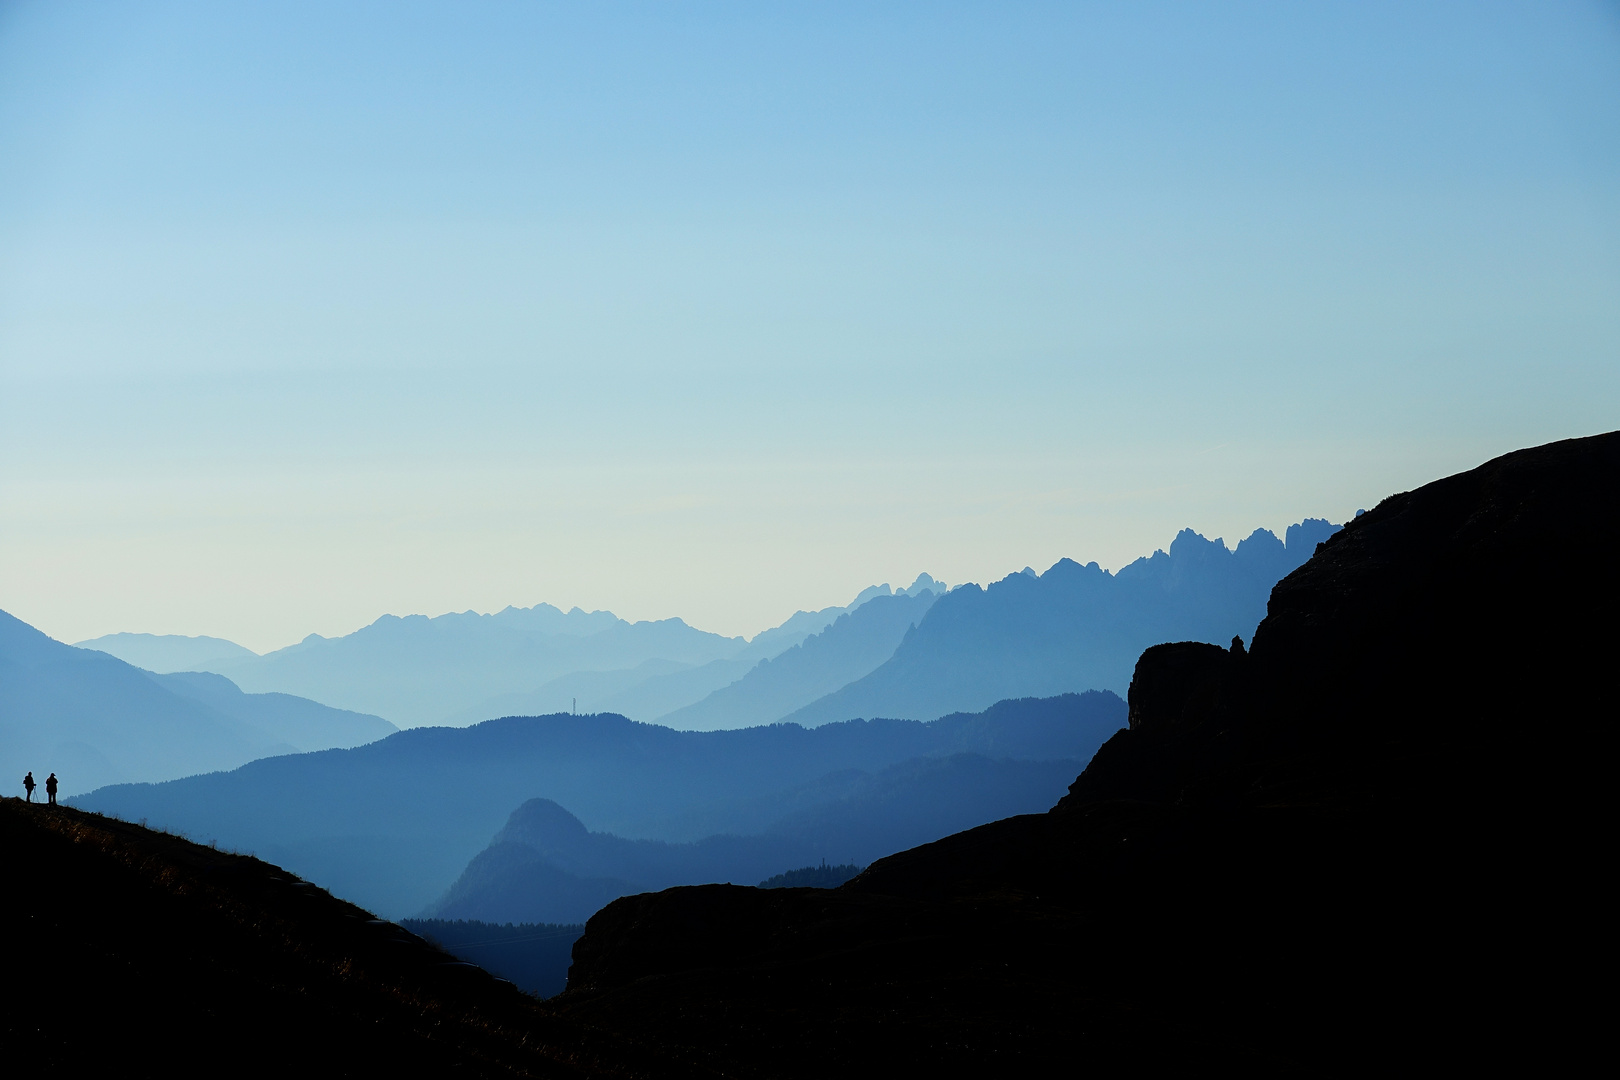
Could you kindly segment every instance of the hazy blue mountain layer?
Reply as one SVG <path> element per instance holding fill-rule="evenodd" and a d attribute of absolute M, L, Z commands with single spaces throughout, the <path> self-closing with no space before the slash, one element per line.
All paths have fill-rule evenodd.
<path fill-rule="evenodd" d="M 845 797 L 783 818 L 759 835 L 719 835 L 688 843 L 628 839 L 589 830 L 563 807 L 548 799 L 534 799 L 519 807 L 487 848 L 478 854 L 444 896 L 422 913 L 425 918 L 479 920 L 489 922 L 583 922 L 616 897 L 682 885 L 721 882 L 752 884 L 796 867 L 828 860 L 864 865 L 894 852 L 1004 817 L 1047 810 L 1065 791 L 1083 764 L 1075 761 L 1009 761 L 964 753 L 942 758 L 915 759 L 874 773 L 862 773 Z"/>
<path fill-rule="evenodd" d="M 358 746 L 395 734 L 398 728 L 380 717 L 330 707 L 308 699 L 281 693 L 247 694 L 224 676 L 206 672 L 178 672 L 162 675 L 147 673 L 152 680 L 175 694 L 204 703 L 218 711 L 246 723 L 299 752 Z"/>
<path fill-rule="evenodd" d="M 732 665 L 733 660 L 716 660 L 699 667 L 654 657 L 631 668 L 603 671 L 574 671 L 552 680 L 533 690 L 494 695 L 472 707 L 445 719 L 446 726 L 465 726 L 502 716 L 523 715 L 543 715 L 560 712 L 600 712 L 599 703 L 661 676 L 700 671 L 720 665 Z"/>
<path fill-rule="evenodd" d="M 346 708 L 377 713 L 403 726 L 436 723 L 498 695 L 529 690 L 574 671 L 628 669 L 654 658 L 693 666 L 733 655 L 745 648 L 747 641 L 698 631 L 678 619 L 629 623 L 607 612 L 566 612 L 544 604 L 525 609 L 509 608 L 491 615 L 468 612 L 437 616 L 384 616 L 350 635 L 328 639 L 313 634 L 298 644 L 254 658 L 222 664 L 215 668 L 248 690 L 290 692 Z"/>
<path fill-rule="evenodd" d="M 699 730 L 744 727 L 778 719 L 866 674 L 888 659 L 907 633 L 923 617 L 938 597 L 926 588 L 915 595 L 900 594 L 877 597 L 838 619 L 825 629 L 775 657 L 762 660 L 737 681 L 715 691 L 698 702 L 660 717 L 658 722 L 677 728 Z"/>
<path fill-rule="evenodd" d="M 857 716 L 931 717 L 955 709 L 976 710 L 1003 698 L 1049 695 L 1086 688 L 1127 689 L 1134 662 L 1144 648 L 1163 641 L 1195 640 L 1225 645 L 1237 634 L 1249 638 L 1264 615 L 1271 586 L 1306 560 L 1337 527 L 1315 518 L 1288 528 L 1285 541 L 1259 529 L 1232 549 L 1186 529 L 1164 551 L 1139 559 L 1115 573 L 1064 559 L 1039 576 L 1023 571 L 985 588 L 961 585 L 940 599 L 886 662 L 862 678 L 784 717 L 807 726 Z"/>
<path fill-rule="evenodd" d="M 152 675 L 108 654 L 63 644 L 0 611 L 0 780 L 6 791 L 19 791 L 23 773 L 31 770 L 41 784 L 51 771 L 58 775 L 64 795 L 124 781 L 157 781 L 235 767 L 266 755 L 361 744 L 391 734 L 397 729 L 379 718 L 341 711 L 288 695 L 246 695 L 218 675 Z"/>
<path fill-rule="evenodd" d="M 414 912 L 440 896 L 507 820 L 512 808 L 536 797 L 567 805 L 590 829 L 623 837 L 685 842 L 720 833 L 757 834 L 792 814 L 850 797 L 866 774 L 915 758 L 969 753 L 1014 760 L 1084 762 L 1125 720 L 1125 703 L 1113 694 L 1089 693 L 1042 700 L 1004 702 L 979 714 L 952 715 L 927 723 L 892 720 L 852 721 L 809 730 L 792 724 L 713 732 L 683 732 L 608 715 L 507 718 L 464 728 L 413 728 L 367 746 L 253 762 L 235 771 L 157 784 L 119 785 L 78 798 L 77 805 L 257 853 L 393 918 Z M 772 874 L 803 864 L 803 860 L 769 868 Z"/>
<path fill-rule="evenodd" d="M 167 673 L 187 671 L 210 671 L 217 665 L 250 660 L 259 655 L 227 639 L 203 636 L 161 635 L 138 633 L 116 633 L 75 643 L 76 647 L 105 652 L 134 666 L 156 673 Z"/>
<path fill-rule="evenodd" d="M 750 726 L 782 714 L 754 716 L 728 725 L 678 722 L 660 719 L 748 676 L 755 667 L 818 634 L 824 633 L 837 619 L 862 609 L 868 602 L 889 597 L 917 596 L 926 591 L 941 595 L 948 587 L 924 572 L 908 588 L 892 591 L 887 583 L 864 589 L 848 606 L 825 608 L 815 612 L 800 611 L 780 626 L 761 632 L 736 656 L 698 667 L 653 677 L 606 697 L 593 706 L 593 711 L 614 712 L 634 718 L 650 720 L 678 728 L 709 729 L 722 726 Z M 794 704 L 811 700 L 814 695 Z"/>
<path fill-rule="evenodd" d="M 887 584 L 863 590 L 851 605 L 799 613 L 748 640 L 698 631 L 679 619 L 629 623 L 606 611 L 563 610 L 544 604 L 483 615 L 472 611 L 436 616 L 384 616 L 352 634 L 330 639 L 314 634 L 295 645 L 260 656 L 222 639 L 120 633 L 86 642 L 125 658 L 149 658 L 162 671 L 201 670 L 225 675 L 247 691 L 289 693 L 389 718 L 402 726 L 473 723 L 503 715 L 532 715 L 575 709 L 582 712 L 615 711 L 647 720 L 697 701 L 746 674 L 755 664 L 803 641 L 873 597 L 892 595 Z M 924 573 L 910 590 L 942 586 Z"/>
<path fill-rule="evenodd" d="M 800 611 L 779 626 L 763 631 L 732 655 L 698 665 L 659 658 L 650 659 L 628 669 L 573 671 L 528 691 L 495 695 L 445 720 L 448 725 L 463 726 L 506 715 L 543 715 L 561 711 L 608 712 L 646 721 L 695 701 L 745 675 L 754 665 L 824 629 L 839 616 L 878 595 L 888 596 L 887 584 L 864 590 L 851 605 L 812 612 Z"/>

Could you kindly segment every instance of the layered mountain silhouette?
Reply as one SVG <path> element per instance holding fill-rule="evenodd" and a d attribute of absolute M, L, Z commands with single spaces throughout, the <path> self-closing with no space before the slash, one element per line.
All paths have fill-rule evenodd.
<path fill-rule="evenodd" d="M 223 676 L 196 673 L 159 675 L 143 671 L 107 654 L 67 645 L 0 611 L 0 774 L 18 786 L 26 770 L 42 779 L 50 771 L 59 775 L 64 795 L 114 783 L 163 780 L 236 767 L 263 756 L 362 744 L 393 734 L 395 727 L 378 717 L 329 708 L 312 701 L 281 694 L 245 694 Z"/>
<path fill-rule="evenodd" d="M 561 610 L 542 603 L 530 608 L 508 608 L 494 614 L 466 612 L 433 617 L 386 615 L 356 632 L 336 639 L 312 635 L 295 645 L 256 658 L 220 664 L 217 670 L 250 691 L 287 691 L 335 705 L 384 715 L 403 727 L 439 723 L 497 695 L 531 690 L 572 672 L 633 668 L 655 658 L 689 667 L 732 656 L 748 646 L 746 641 L 696 630 L 678 619 L 630 623 L 604 611 Z"/>
<path fill-rule="evenodd" d="M 983 713 L 952 715 L 926 723 L 894 720 L 854 721 L 808 729 L 791 724 L 712 732 L 678 731 L 609 715 L 508 718 L 464 728 L 410 729 L 363 747 L 260 760 L 233 771 L 164 783 L 112 786 L 75 799 L 76 806 L 153 824 L 268 858 L 390 917 L 413 914 L 439 897 L 502 827 L 515 806 L 542 797 L 569 808 L 590 830 L 638 840 L 688 842 L 719 834 L 756 835 L 793 814 L 850 799 L 868 775 L 913 759 L 968 754 L 1017 761 L 1085 761 L 1125 720 L 1125 703 L 1112 693 L 1002 702 Z M 803 859 L 770 866 L 751 881 L 804 864 Z M 815 851 L 841 861 L 857 852 Z"/>
<path fill-rule="evenodd" d="M 908 631 L 928 613 L 938 595 L 924 588 L 917 593 L 875 597 L 849 613 L 840 615 L 830 626 L 773 658 L 763 659 L 743 677 L 695 703 L 662 716 L 659 722 L 676 728 L 702 730 L 751 726 L 787 715 L 865 675 L 889 659 Z"/>
<path fill-rule="evenodd" d="M 1167 638 L 1222 642 L 1254 632 L 1271 585 L 1304 560 L 1336 527 L 1317 518 L 1287 528 L 1284 539 L 1258 529 L 1232 549 L 1184 529 L 1168 548 L 1114 572 L 1064 559 L 1040 575 L 1027 568 L 985 588 L 973 585 L 949 590 L 926 573 L 898 592 L 886 584 L 864 590 L 849 606 L 801 613 L 749 640 L 704 633 L 677 619 L 631 624 L 605 611 L 560 610 L 545 604 L 487 614 L 385 617 L 350 635 L 331 639 L 313 635 L 297 645 L 258 657 L 244 650 L 195 666 L 226 675 L 251 692 L 281 691 L 382 715 L 404 726 L 443 724 L 463 726 L 498 716 L 609 712 L 686 729 L 736 728 L 786 720 L 809 727 L 863 715 L 926 719 L 954 711 L 978 711 L 999 700 L 1099 689 L 1123 690 L 1140 649 Z M 216 640 L 113 635 L 95 642 L 114 652 L 175 658 L 213 649 Z"/>
<path fill-rule="evenodd" d="M 730 1076 L 1033 1075 L 1074 1069 L 1354 1074 L 1389 1068 L 1568 1073 L 1601 1052 L 1605 858 L 1614 841 L 1608 802 L 1610 677 L 1620 632 L 1609 613 L 1620 600 L 1620 432 L 1525 450 L 1388 500 L 1354 521 L 1276 587 L 1249 649 L 1189 642 L 1155 645 L 1140 656 L 1129 690 L 1130 727 L 1109 740 L 1050 813 L 1009 818 L 886 858 L 834 891 L 694 886 L 619 899 L 592 918 L 575 949 L 563 1014 L 596 1027 L 699 1049 Z"/>
<path fill-rule="evenodd" d="M 226 639 L 206 636 L 158 635 L 142 633 L 116 633 L 74 643 L 76 647 L 105 652 L 137 667 L 156 673 L 211 671 L 214 666 L 252 660 L 259 654 Z"/>
<path fill-rule="evenodd" d="M 648 720 L 688 705 L 746 675 L 757 664 L 828 628 L 836 619 L 875 598 L 897 595 L 886 583 L 863 590 L 850 605 L 796 613 L 782 624 L 744 640 L 696 630 L 679 619 L 630 623 L 606 611 L 561 610 L 546 604 L 482 614 L 470 611 L 432 617 L 386 615 L 354 633 L 333 639 L 312 634 L 298 644 L 260 656 L 225 639 L 141 634 L 114 634 L 80 643 L 159 672 L 203 670 L 225 675 L 249 692 L 284 692 L 386 717 L 404 727 L 447 723 L 460 726 L 504 715 L 535 715 L 558 711 L 617 712 Z M 945 588 L 925 573 L 904 594 Z"/>
<path fill-rule="evenodd" d="M 807 808 L 782 816 L 757 836 L 720 835 L 689 843 L 626 839 L 589 830 L 567 810 L 549 799 L 533 799 L 519 807 L 487 848 L 478 854 L 444 896 L 422 913 L 420 918 L 525 923 L 582 923 L 613 898 L 677 885 L 713 882 L 753 883 L 817 861 L 860 864 L 1001 817 L 1042 810 L 1064 792 L 1081 763 L 1071 760 L 1016 761 L 962 753 L 946 757 L 914 759 L 872 774 L 851 770 L 820 786 L 843 789 L 834 797 L 817 799 Z"/>
<path fill-rule="evenodd" d="M 1166 551 L 1139 559 L 1114 573 L 1065 559 L 1038 576 L 1026 569 L 986 588 L 964 585 L 942 597 L 882 665 L 852 683 L 781 718 L 808 726 L 853 716 L 928 717 L 955 710 L 976 710 L 1002 699 L 1092 689 L 1125 690 L 1135 660 L 1144 648 L 1159 641 L 1191 639 L 1225 644 L 1236 634 L 1248 638 L 1264 614 L 1267 594 L 1279 579 L 1306 560 L 1337 527 L 1317 518 L 1287 528 L 1285 541 L 1261 528 L 1233 548 L 1184 529 Z"/>

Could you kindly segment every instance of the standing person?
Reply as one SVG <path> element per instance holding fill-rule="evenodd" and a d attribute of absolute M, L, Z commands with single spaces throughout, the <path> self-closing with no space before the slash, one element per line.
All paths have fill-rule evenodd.
<path fill-rule="evenodd" d="M 26 796 L 25 801 L 31 803 L 36 784 L 30 770 L 25 776 L 23 783 L 25 788 Z"/>
<path fill-rule="evenodd" d="M 55 806 L 58 786 L 58 781 L 53 771 L 47 778 L 45 783 L 49 806 Z"/>

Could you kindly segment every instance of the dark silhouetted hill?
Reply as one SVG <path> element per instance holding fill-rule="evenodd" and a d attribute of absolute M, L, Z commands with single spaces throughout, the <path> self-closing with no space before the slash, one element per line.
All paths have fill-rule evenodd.
<path fill-rule="evenodd" d="M 1313 518 L 1287 529 L 1286 543 L 1265 529 L 1257 530 L 1233 549 L 1184 529 L 1168 550 L 1137 560 L 1115 573 L 1063 559 L 1041 575 L 1018 572 L 986 588 L 959 586 L 940 599 L 884 663 L 859 680 L 780 718 L 809 726 L 853 716 L 929 717 L 956 710 L 978 710 L 1000 699 L 1047 696 L 1086 689 L 1124 690 L 1141 649 L 1160 641 L 1190 639 L 1225 644 L 1236 634 L 1248 638 L 1264 614 L 1271 586 L 1306 559 L 1336 527 Z"/>
<path fill-rule="evenodd" d="M 244 695 L 229 681 L 214 675 L 152 675 L 104 653 L 69 646 L 0 611 L 0 775 L 18 791 L 23 773 L 32 770 L 40 780 L 53 770 L 61 779 L 63 795 L 113 783 L 141 780 L 154 781 L 231 768 L 267 755 L 364 743 L 394 732 L 393 726 L 378 718 L 337 710 L 287 695 Z"/>
<path fill-rule="evenodd" d="M 1613 665 L 1620 629 L 1608 615 L 1620 601 L 1620 432 L 1522 451 L 1385 501 L 1347 527 L 1272 591 L 1268 614 L 1247 651 L 1194 642 L 1157 645 L 1141 654 L 1130 689 L 1130 728 L 1110 739 L 1051 812 L 1003 820 L 883 859 L 838 890 L 760 890 L 714 884 L 619 899 L 595 916 L 575 949 L 564 1013 L 592 1026 L 724 1049 L 732 1076 L 1043 1075 L 1060 1071 L 1333 1074 L 1402 1071 L 1568 1073 L 1603 1053 L 1607 872 L 1614 833 L 1609 805 Z"/>
<path fill-rule="evenodd" d="M 775 721 L 865 675 L 888 659 L 909 629 L 922 619 L 937 597 L 933 591 L 924 590 L 915 595 L 878 596 L 839 618 L 824 630 L 772 658 L 762 660 L 739 679 L 695 703 L 661 716 L 659 722 L 676 728 L 698 730 L 744 727 Z"/>
<path fill-rule="evenodd" d="M 692 843 L 632 840 L 589 830 L 563 807 L 548 799 L 533 799 L 518 808 L 487 848 L 478 854 L 442 898 L 422 912 L 423 917 L 501 922 L 582 923 L 615 897 L 680 885 L 713 882 L 755 882 L 782 868 L 835 858 L 860 863 L 982 823 L 1047 807 L 1063 792 L 1080 764 L 1074 761 L 1009 761 L 964 754 L 913 760 L 871 774 L 851 770 L 817 786 L 824 801 L 782 817 L 759 835 L 715 835 Z M 826 799 L 835 784 L 839 794 Z"/>
<path fill-rule="evenodd" d="M 853 721 L 809 730 L 791 724 L 715 732 L 682 732 L 612 716 L 513 717 L 464 728 L 409 729 L 366 747 L 263 760 L 234 771 L 159 784 L 114 786 L 74 800 L 76 805 L 162 826 L 261 855 L 389 916 L 411 915 L 443 893 L 521 803 L 540 796 L 566 806 L 593 830 L 634 838 L 684 842 L 720 833 L 758 833 L 787 815 L 847 796 L 860 771 L 875 772 L 910 759 L 968 753 L 1007 759 L 1084 761 L 1124 722 L 1125 703 L 1110 693 L 1001 703 L 981 714 L 954 715 L 935 721 Z M 748 882 L 804 861 L 770 865 Z M 854 852 L 816 851 L 814 855 L 847 860 Z"/>
<path fill-rule="evenodd" d="M 657 1076 L 685 1073 L 682 1064 L 639 1052 L 634 1044 L 600 1038 L 558 1019 L 515 988 L 269 864 L 64 807 L 46 808 L 0 799 L 0 846 L 13 873 L 0 898 L 0 923 L 6 927 L 6 1007 L 0 1011 L 0 1039 L 8 1076 L 435 1076 L 524 1077 Z"/>

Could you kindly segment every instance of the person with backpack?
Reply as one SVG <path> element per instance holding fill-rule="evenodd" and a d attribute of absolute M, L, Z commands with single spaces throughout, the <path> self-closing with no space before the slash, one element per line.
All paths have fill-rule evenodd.
<path fill-rule="evenodd" d="M 36 784 L 30 770 L 25 776 L 23 782 L 26 794 L 25 801 L 31 803 Z"/>
<path fill-rule="evenodd" d="M 53 771 L 47 778 L 45 785 L 48 798 L 48 804 L 51 806 L 56 806 L 57 802 L 56 798 L 58 786 L 58 781 Z"/>

